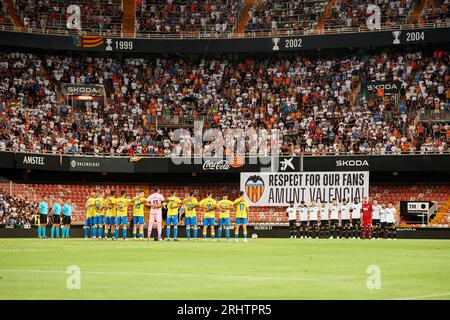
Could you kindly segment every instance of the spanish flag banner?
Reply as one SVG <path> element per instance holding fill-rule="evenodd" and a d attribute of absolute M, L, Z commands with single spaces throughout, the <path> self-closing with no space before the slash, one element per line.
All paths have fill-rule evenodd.
<path fill-rule="evenodd" d="M 88 48 L 96 47 L 103 44 L 105 42 L 104 41 L 103 37 L 99 36 L 74 36 L 74 42 L 77 47 Z"/>

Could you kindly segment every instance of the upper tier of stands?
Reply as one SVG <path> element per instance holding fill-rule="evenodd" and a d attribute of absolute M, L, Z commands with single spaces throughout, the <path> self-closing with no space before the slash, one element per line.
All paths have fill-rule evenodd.
<path fill-rule="evenodd" d="M 82 30 L 90 32 L 120 32 L 122 25 L 122 0 L 36 0 L 14 0 L 17 11 L 23 22 L 25 27 L 36 28 L 57 28 L 66 29 L 67 13 L 67 7 L 74 4 L 79 5 L 81 10 Z"/>
<path fill-rule="evenodd" d="M 205 1 L 195 0 L 158 0 L 154 1 L 141 1 L 137 8 L 136 17 L 136 29 L 138 32 L 153 33 L 188 33 L 198 32 L 204 34 L 232 32 L 234 31 L 241 12 L 242 4 L 242 0 L 209 0 Z"/>
<path fill-rule="evenodd" d="M 239 32 L 286 32 L 299 34 L 320 29 L 328 32 L 332 30 L 340 31 L 358 28 L 366 30 L 366 18 L 374 13 L 367 9 L 369 5 L 377 5 L 380 9 L 381 27 L 397 27 L 407 23 L 410 16 L 419 6 L 420 0 L 398 0 L 394 1 L 376 0 L 370 2 L 359 0 L 258 0 L 249 11 L 249 20 Z M 138 34 L 145 36 L 199 36 L 215 36 L 236 32 L 239 20 L 247 14 L 243 0 L 158 0 L 152 1 L 136 0 L 136 9 L 135 28 Z M 112 32 L 120 34 L 122 30 L 123 8 L 123 1 L 119 0 L 38 0 L 12 0 L 19 16 L 25 27 L 37 29 L 57 29 L 66 30 L 66 8 L 72 4 L 77 4 L 81 7 L 82 23 L 82 30 L 86 32 Z M 420 17 L 420 23 L 432 23 L 438 25 L 449 21 L 449 4 L 447 0 L 428 0 Z M 0 18 L 0 25 L 11 24 L 11 20 L 5 15 Z"/>

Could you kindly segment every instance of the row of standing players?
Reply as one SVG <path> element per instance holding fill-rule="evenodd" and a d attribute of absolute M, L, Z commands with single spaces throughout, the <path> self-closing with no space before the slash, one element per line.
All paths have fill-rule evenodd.
<path fill-rule="evenodd" d="M 203 239 L 207 240 L 207 232 L 209 227 L 211 239 L 215 239 L 216 210 L 218 214 L 218 241 L 221 237 L 224 229 L 227 241 L 230 239 L 230 210 L 236 211 L 235 239 L 237 242 L 241 226 L 244 241 L 247 241 L 247 223 L 249 206 L 243 192 L 239 192 L 239 197 L 232 202 L 226 195 L 219 201 L 214 200 L 212 192 L 199 202 L 190 192 L 185 198 L 180 199 L 173 190 L 168 197 L 164 197 L 158 188 L 154 188 L 149 196 L 145 197 L 143 192 L 139 192 L 132 198 L 127 197 L 126 192 L 122 190 L 117 198 L 115 190 L 108 190 L 104 192 L 92 193 L 86 202 L 85 238 L 100 239 L 108 239 L 110 231 L 112 240 L 119 240 L 119 231 L 122 230 L 122 239 L 127 240 L 128 207 L 132 205 L 132 215 L 133 235 L 134 239 L 144 240 L 144 207 L 150 207 L 147 238 L 150 240 L 153 227 L 156 223 L 157 229 L 157 240 L 162 240 L 163 208 L 167 210 L 165 219 L 166 229 L 166 240 L 171 240 L 171 229 L 173 229 L 173 240 L 178 241 L 178 229 L 180 212 L 184 217 L 184 224 L 186 228 L 186 236 L 190 241 L 192 229 L 194 241 L 198 239 L 197 209 L 201 209 L 203 216 Z"/>
<path fill-rule="evenodd" d="M 371 203 L 368 198 L 364 196 L 362 204 L 355 200 L 352 204 L 345 200 L 340 205 L 335 198 L 330 205 L 325 202 L 318 204 L 313 201 L 310 206 L 306 206 L 303 200 L 298 207 L 292 201 L 286 211 L 286 215 L 289 219 L 290 233 L 290 238 L 328 238 L 332 239 L 347 238 L 355 239 L 366 238 L 366 234 L 369 239 L 396 239 L 396 233 L 395 220 L 396 210 L 391 201 L 387 205 L 383 204 L 379 204 L 375 198 Z"/>

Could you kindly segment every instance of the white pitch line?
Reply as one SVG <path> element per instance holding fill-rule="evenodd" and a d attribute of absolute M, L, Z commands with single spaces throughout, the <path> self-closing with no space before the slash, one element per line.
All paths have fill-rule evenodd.
<path fill-rule="evenodd" d="M 448 293 L 441 293 L 429 295 L 418 296 L 412 297 L 407 297 L 391 299 L 392 300 L 414 300 L 428 298 L 439 297 L 446 296 L 450 296 L 450 292 L 446 292 Z"/>
<path fill-rule="evenodd" d="M 210 278 L 208 277 L 219 278 L 244 279 L 264 281 L 264 280 L 287 281 L 296 281 L 319 282 L 330 282 L 330 280 L 317 279 L 305 278 L 294 278 L 272 277 L 249 276 L 243 275 L 244 276 L 236 275 L 208 274 L 200 274 L 178 273 L 156 273 L 134 272 L 115 272 L 93 271 L 81 271 L 81 273 L 90 274 L 96 274 L 119 275 L 129 275 L 133 276 L 137 275 L 144 276 L 178 276 L 187 277 L 191 276 L 198 277 L 203 277 Z M 29 269 L 0 269 L 0 273 L 3 272 L 37 272 L 60 273 L 66 273 L 66 271 L 58 270 L 51 270 Z"/>

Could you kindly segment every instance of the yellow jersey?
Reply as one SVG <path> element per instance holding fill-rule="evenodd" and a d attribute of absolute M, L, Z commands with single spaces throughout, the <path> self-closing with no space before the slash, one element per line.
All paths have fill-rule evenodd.
<path fill-rule="evenodd" d="M 144 216 L 144 203 L 140 203 L 143 202 L 145 202 L 146 198 L 144 197 L 135 197 L 132 199 L 133 207 L 133 216 Z"/>
<path fill-rule="evenodd" d="M 194 197 L 188 197 L 183 200 L 184 204 L 185 213 L 185 217 L 189 218 L 192 217 L 196 217 L 196 211 L 195 206 L 197 206 L 198 202 L 196 198 Z"/>
<path fill-rule="evenodd" d="M 217 205 L 220 211 L 219 214 L 219 218 L 230 218 L 230 210 L 234 205 L 233 201 L 227 199 L 223 199 L 223 200 L 218 201 Z"/>
<path fill-rule="evenodd" d="M 215 212 L 216 202 L 214 199 L 210 198 L 206 198 L 202 200 L 201 200 L 199 204 L 203 209 L 204 211 L 204 217 L 207 218 L 214 218 L 215 216 Z"/>
<path fill-rule="evenodd" d="M 171 196 L 166 199 L 168 212 L 167 213 L 168 217 L 169 216 L 179 215 L 178 214 L 179 205 L 183 203 L 182 202 L 178 197 L 176 197 Z"/>
<path fill-rule="evenodd" d="M 95 217 L 95 199 L 97 198 L 89 197 L 86 202 L 86 217 L 88 218 Z"/>
<path fill-rule="evenodd" d="M 235 200 L 233 204 L 236 208 L 236 218 L 247 218 L 249 205 L 247 200 L 246 200 L 243 198 L 239 198 Z"/>
<path fill-rule="evenodd" d="M 111 196 L 105 199 L 106 215 L 108 217 L 114 217 L 116 216 L 115 199 L 116 201 L 115 197 Z"/>
<path fill-rule="evenodd" d="M 120 197 L 115 200 L 116 212 L 117 217 L 126 217 L 127 215 L 127 208 L 128 206 L 131 202 L 131 200 L 123 197 Z"/>
<path fill-rule="evenodd" d="M 96 216 L 100 216 L 104 215 L 104 208 L 103 210 L 104 201 L 103 197 L 96 197 L 94 202 L 95 214 Z"/>

